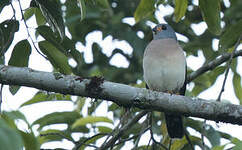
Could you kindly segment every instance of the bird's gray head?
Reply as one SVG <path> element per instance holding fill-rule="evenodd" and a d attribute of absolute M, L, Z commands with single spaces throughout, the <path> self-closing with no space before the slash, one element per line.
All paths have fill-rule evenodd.
<path fill-rule="evenodd" d="M 172 27 L 167 24 L 158 24 L 157 26 L 152 29 L 153 33 L 153 39 L 155 40 L 160 39 L 164 39 L 171 38 L 177 40 L 177 38 L 175 32 L 172 28 Z"/>

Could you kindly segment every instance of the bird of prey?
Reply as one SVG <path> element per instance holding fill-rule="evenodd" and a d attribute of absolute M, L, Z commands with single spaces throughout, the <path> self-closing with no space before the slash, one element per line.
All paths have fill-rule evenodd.
<path fill-rule="evenodd" d="M 152 29 L 153 33 L 153 39 L 147 46 L 144 53 L 143 62 L 144 79 L 149 89 L 156 91 L 163 92 L 168 92 L 172 94 L 176 94 L 183 95 L 185 94 L 186 84 L 186 59 L 183 52 L 182 48 L 179 46 L 175 32 L 172 27 L 167 24 L 160 24 Z M 182 138 L 184 134 L 183 124 L 181 115 L 172 113 L 165 113 L 165 117 L 168 133 L 171 138 Z"/>

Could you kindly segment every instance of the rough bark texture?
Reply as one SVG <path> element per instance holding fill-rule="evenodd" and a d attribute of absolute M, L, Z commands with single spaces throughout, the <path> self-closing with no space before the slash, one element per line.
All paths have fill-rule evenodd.
<path fill-rule="evenodd" d="M 122 84 L 110 82 L 98 77 L 84 78 L 81 77 L 68 75 L 66 76 L 59 73 L 53 73 L 37 71 L 27 68 L 22 68 L 0 65 L 0 83 L 10 85 L 17 85 L 37 88 L 38 89 L 60 93 L 65 94 L 75 95 L 87 97 L 96 98 L 112 101 L 120 105 L 128 107 L 136 107 L 144 109 L 181 114 L 185 116 L 189 116 L 202 118 L 210 120 L 225 122 L 229 123 L 242 125 L 242 106 L 209 100 L 205 100 L 197 98 L 191 98 L 183 96 L 167 94 L 168 93 L 157 92 L 145 89 L 137 88 Z"/>

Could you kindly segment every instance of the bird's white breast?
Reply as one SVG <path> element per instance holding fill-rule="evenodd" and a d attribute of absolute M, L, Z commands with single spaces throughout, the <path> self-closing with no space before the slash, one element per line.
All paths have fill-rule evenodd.
<path fill-rule="evenodd" d="M 150 88 L 157 91 L 175 91 L 180 89 L 183 85 L 185 81 L 186 62 L 185 57 L 183 53 L 183 51 L 175 40 L 171 39 L 162 39 L 160 40 L 155 40 L 151 41 L 149 45 L 147 46 L 144 54 L 143 63 L 144 75 L 144 79 Z"/>

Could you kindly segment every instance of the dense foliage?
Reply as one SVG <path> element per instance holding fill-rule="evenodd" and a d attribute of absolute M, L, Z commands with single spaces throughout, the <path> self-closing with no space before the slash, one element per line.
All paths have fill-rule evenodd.
<path fill-rule="evenodd" d="M 151 28 L 147 25 L 152 23 L 159 24 L 156 13 L 164 13 L 158 8 L 161 6 L 174 8 L 174 12 L 164 17 L 165 21 L 173 27 L 176 32 L 186 37 L 187 41 L 178 41 L 188 56 L 198 56 L 199 50 L 205 56 L 205 65 L 225 53 L 231 53 L 238 44 L 242 31 L 242 0 L 232 0 L 226 3 L 219 0 L 199 0 L 199 4 L 189 0 L 75 0 L 32 0 L 27 9 L 13 7 L 12 2 L 17 3 L 21 6 L 24 1 L 18 0 L 14 1 L 6 0 L 0 0 L 0 17 L 5 14 L 1 13 L 4 8 L 12 9 L 14 13 L 11 19 L 0 22 L 0 46 L 1 64 L 23 67 L 27 67 L 31 51 L 38 51 L 40 57 L 45 57 L 53 66 L 53 71 L 58 71 L 64 74 L 72 74 L 85 77 L 96 76 L 103 76 L 106 80 L 128 84 L 139 87 L 144 87 L 142 72 L 142 58 L 145 47 L 152 38 Z M 113 113 L 114 121 L 107 117 L 96 117 L 94 113 L 97 107 L 106 101 L 100 100 L 93 100 L 88 106 L 88 116 L 83 116 L 82 111 L 84 104 L 88 102 L 85 98 L 79 97 L 75 100 L 72 96 L 40 91 L 32 99 L 25 102 L 21 107 L 31 107 L 31 104 L 49 101 L 60 102 L 64 100 L 68 101 L 77 107 L 71 112 L 54 112 L 43 117 L 30 124 L 28 122 L 20 111 L 2 112 L 0 122 L 0 149 L 11 150 L 23 149 L 32 150 L 39 149 L 43 143 L 67 139 L 75 144 L 75 149 L 82 149 L 86 147 L 95 147 L 98 139 L 102 138 L 106 139 L 108 135 L 119 132 L 119 128 L 115 129 L 114 123 L 122 120 L 120 126 L 126 123 L 124 117 L 131 118 L 141 110 L 134 108 L 129 111 L 128 116 L 124 116 L 125 112 L 123 108 L 113 103 L 108 105 L 108 111 Z M 152 123 L 149 118 L 142 122 L 137 122 L 118 139 L 118 144 L 112 145 L 113 149 L 121 149 L 128 140 L 132 143 L 134 147 L 142 149 L 155 149 L 168 147 L 170 143 L 164 123 L 162 113 L 152 112 Z M 208 139 L 210 143 L 202 141 L 204 137 L 187 134 L 192 144 L 205 148 L 220 150 L 232 148 L 242 149 L 242 141 L 222 132 L 215 130 L 212 126 L 188 117 L 185 121 L 185 126 L 194 129 Z M 112 36 L 113 40 L 124 40 L 133 48 L 132 54 L 128 54 L 124 49 L 115 48 L 110 55 L 106 54 L 100 44 L 95 42 L 92 46 L 93 61 L 89 64 L 85 60 L 84 55 L 85 51 L 79 52 L 76 47 L 77 43 L 87 44 L 86 36 L 95 31 L 101 31 L 103 40 L 108 36 Z M 213 85 L 218 77 L 225 73 L 228 65 L 224 63 L 202 74 L 192 81 L 194 85 L 192 89 L 187 92 L 187 96 L 196 96 Z M 5 55 L 13 41 L 15 33 L 19 31 L 20 23 L 26 23 L 26 29 L 30 30 L 28 20 L 36 18 L 35 37 L 30 37 L 17 43 L 14 47 L 9 61 L 5 63 Z M 233 73 L 233 85 L 236 96 L 242 104 L 242 94 L 241 77 L 238 72 L 238 57 L 233 59 L 230 67 Z M 146 130 L 152 125 L 152 135 L 159 135 L 161 145 L 147 139 L 148 145 L 140 146 L 139 141 Z M 116 67 L 110 63 L 111 59 L 118 54 L 122 55 L 129 63 L 128 68 Z M 172 141 L 171 149 L 191 149 L 186 137 Z M 208 27 L 200 36 L 196 34 L 190 25 L 197 24 L 205 21 Z M 66 124 L 67 128 L 63 130 L 53 129 L 45 130 L 44 127 L 55 124 Z M 27 130 L 20 130 L 17 120 L 23 120 L 27 125 Z M 9 89 L 13 95 L 18 92 L 19 86 L 10 86 Z M 72 133 L 82 133 L 77 141 L 72 138 Z M 17 8 L 22 13 L 22 19 L 16 20 Z M 213 40 L 219 40 L 219 49 L 214 49 Z M 227 143 L 233 143 L 229 146 L 222 145 L 220 139 L 227 139 Z M 74 66 L 68 63 L 71 58 L 78 64 Z M 135 24 L 124 21 L 131 18 L 135 19 Z M 33 129 L 34 125 L 40 125 L 35 135 Z M 188 68 L 188 75 L 195 70 Z M 99 125 L 100 121 L 107 123 Z"/>

